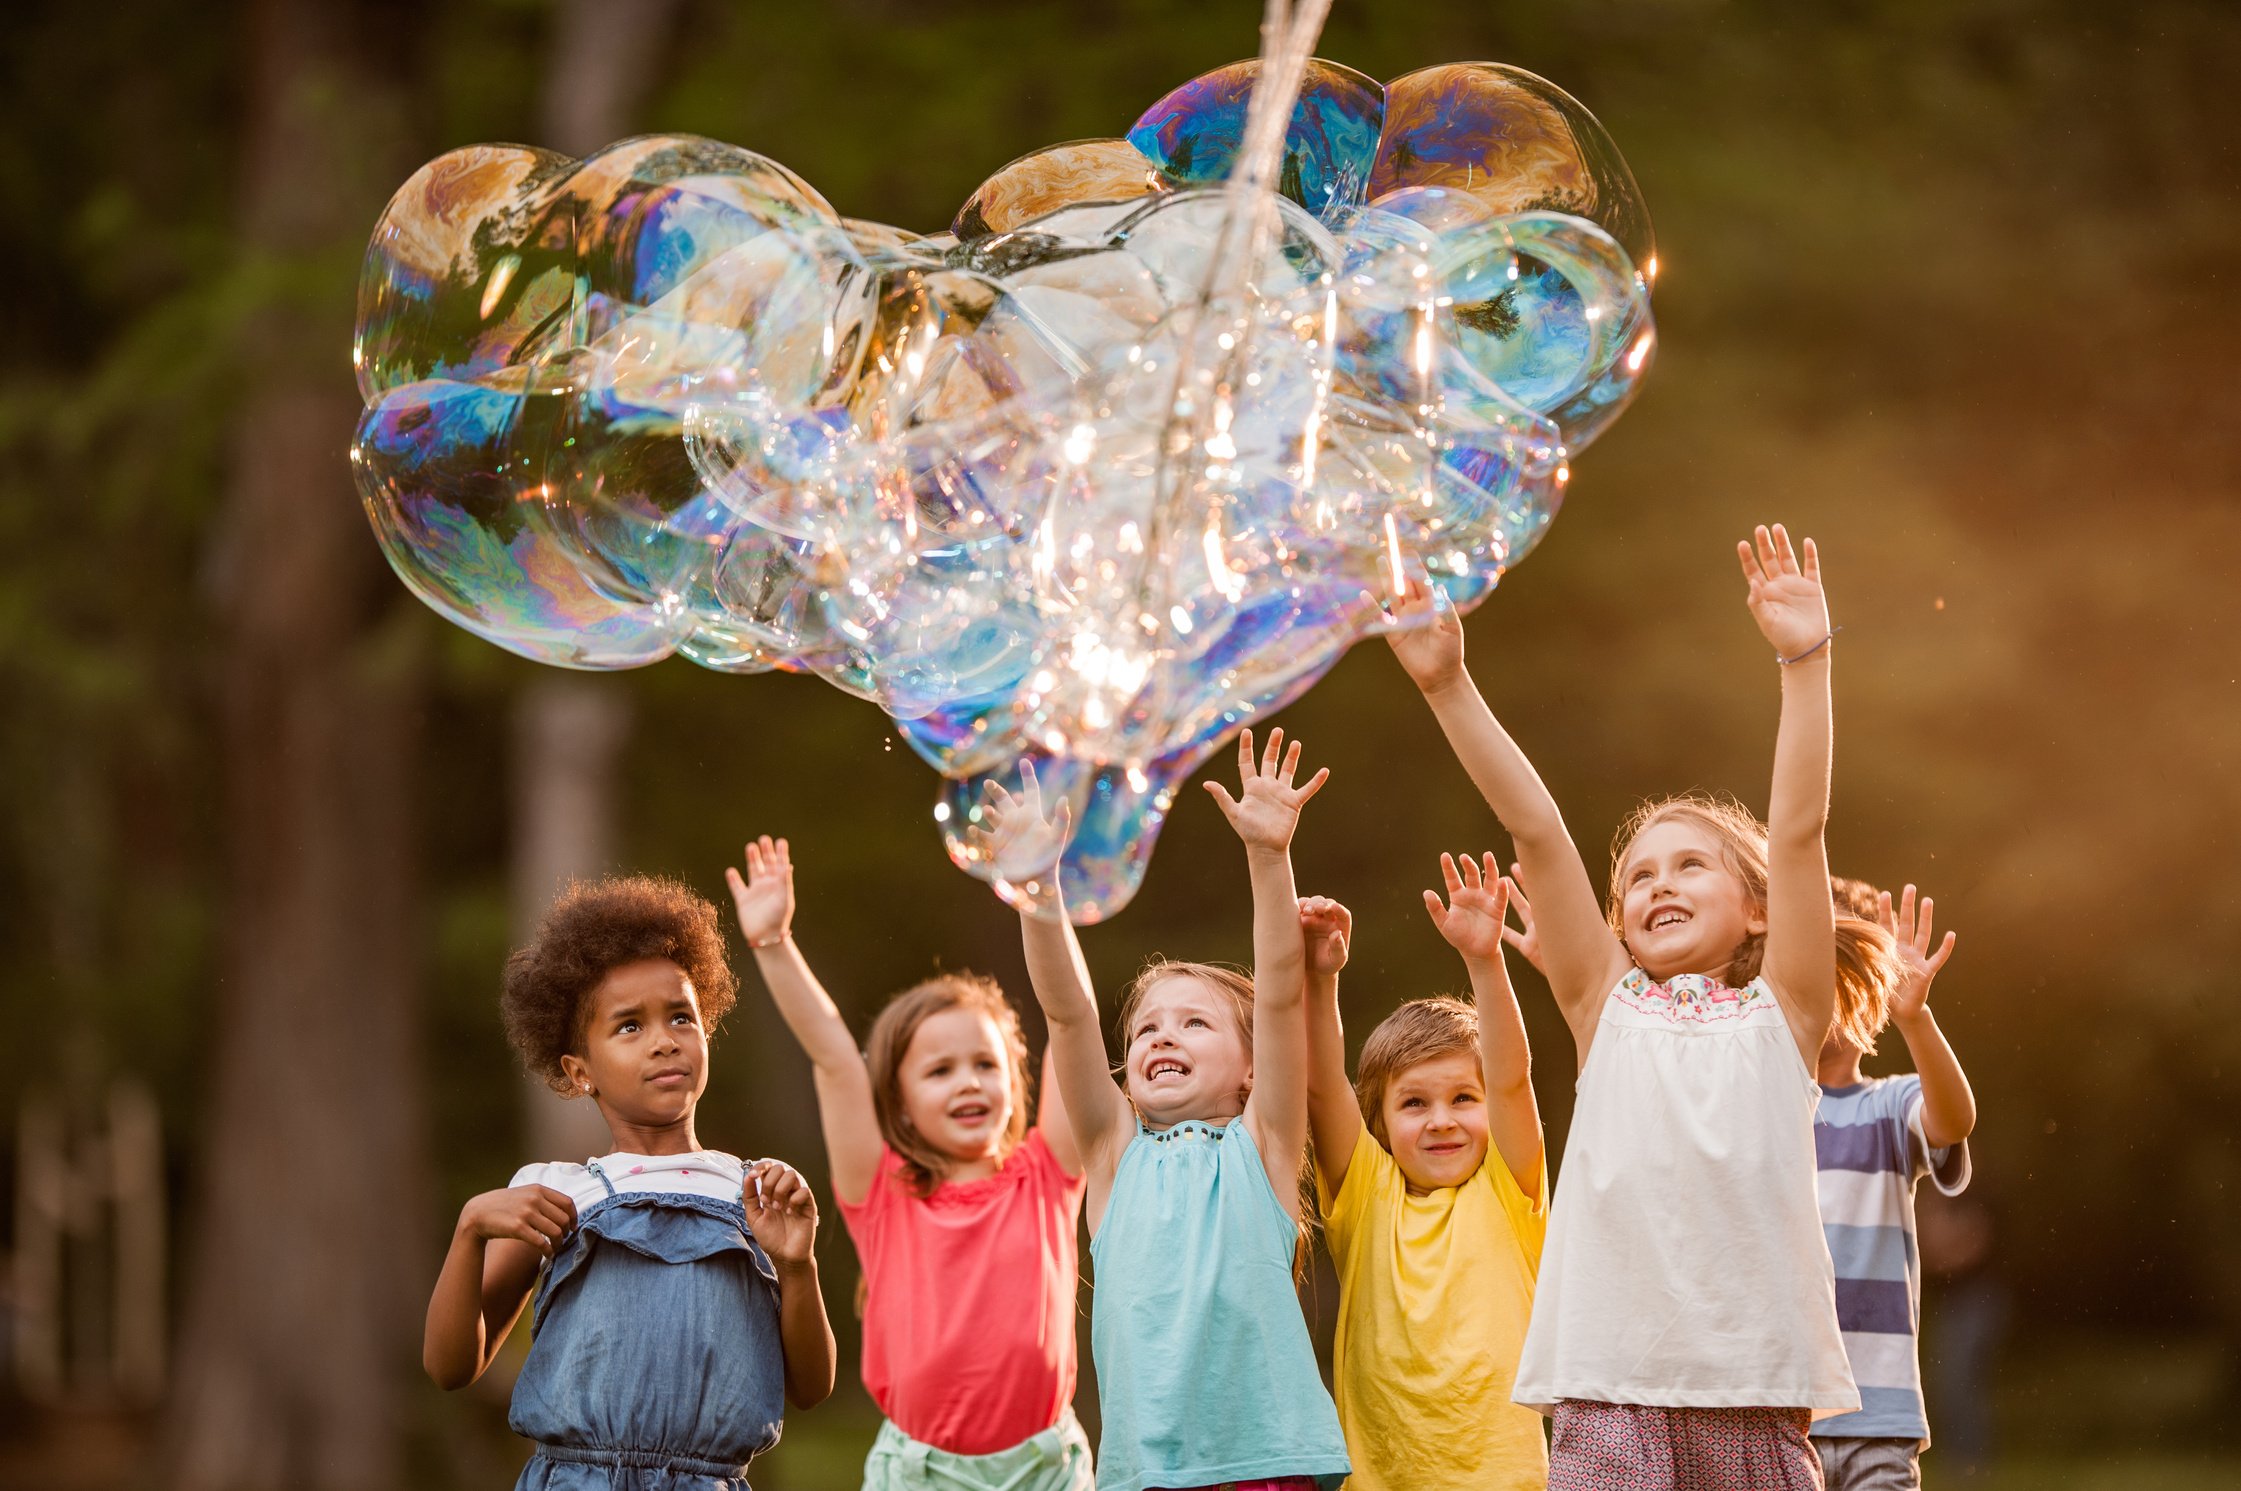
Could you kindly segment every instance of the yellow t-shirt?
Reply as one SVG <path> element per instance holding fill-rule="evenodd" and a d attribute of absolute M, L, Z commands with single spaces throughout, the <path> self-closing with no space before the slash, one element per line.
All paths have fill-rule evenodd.
<path fill-rule="evenodd" d="M 1548 1215 L 1546 1164 L 1536 1198 L 1527 1198 L 1492 1145 L 1480 1170 L 1462 1186 L 1411 1197 L 1399 1165 L 1364 1127 L 1338 1193 L 1319 1196 L 1341 1288 L 1336 1340 L 1335 1397 L 1353 1465 L 1351 1491 L 1422 1491 L 1436 1487 L 1491 1491 L 1546 1486 L 1547 1456 L 1540 1414 L 1510 1401 L 1519 1355 L 1530 1315 Z"/>

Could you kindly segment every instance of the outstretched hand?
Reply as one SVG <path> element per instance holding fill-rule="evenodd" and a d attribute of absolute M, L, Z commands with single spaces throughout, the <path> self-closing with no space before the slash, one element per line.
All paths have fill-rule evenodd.
<path fill-rule="evenodd" d="M 1330 775 L 1327 768 L 1321 769 L 1303 786 L 1294 786 L 1302 745 L 1294 740 L 1288 753 L 1283 751 L 1284 735 L 1282 729 L 1271 730 L 1265 751 L 1256 766 L 1252 730 L 1241 731 L 1239 743 L 1240 794 L 1235 798 L 1217 782 L 1209 781 L 1205 786 L 1249 850 L 1287 851 L 1302 807 L 1319 791 Z"/>
<path fill-rule="evenodd" d="M 1515 912 L 1519 923 L 1517 927 L 1503 926 L 1503 939 L 1517 949 L 1530 965 L 1545 977 L 1547 972 L 1543 961 L 1532 907 L 1522 887 L 1523 870 L 1521 864 L 1513 863 L 1509 876 L 1503 877 L 1502 884 L 1507 894 L 1510 909 Z"/>
<path fill-rule="evenodd" d="M 1021 790 L 1016 795 L 991 778 L 985 785 L 977 824 L 967 832 L 968 845 L 993 866 L 999 879 L 1016 884 L 1043 879 L 1056 867 L 1070 831 L 1071 805 L 1061 797 L 1048 810 L 1032 762 L 1023 762 Z"/>
<path fill-rule="evenodd" d="M 1312 976 L 1334 977 L 1345 967 L 1350 953 L 1351 913 L 1347 907 L 1332 898 L 1316 896 L 1299 898 L 1298 908 L 1307 972 Z"/>
<path fill-rule="evenodd" d="M 1482 864 L 1465 855 L 1459 865 L 1454 855 L 1443 853 L 1440 860 L 1447 893 L 1445 904 L 1436 890 L 1423 892 L 1426 908 L 1441 935 L 1470 962 L 1499 963 L 1504 939 L 1508 889 L 1492 854 L 1485 854 Z"/>
<path fill-rule="evenodd" d="M 788 841 L 765 835 L 745 845 L 746 877 L 735 868 L 726 868 L 726 881 L 732 892 L 740 928 L 750 946 L 768 946 L 784 940 L 789 934 L 795 899 Z"/>
<path fill-rule="evenodd" d="M 1421 577 L 1412 577 L 1388 610 L 1397 627 L 1386 633 L 1386 640 L 1405 671 L 1422 692 L 1430 693 L 1454 683 L 1464 672 L 1464 639 L 1460 617 L 1451 605 L 1441 603 Z"/>
<path fill-rule="evenodd" d="M 1807 537 L 1800 558 L 1781 524 L 1757 527 L 1753 541 L 1739 541 L 1738 553 L 1749 587 L 1748 606 L 1764 637 L 1782 659 L 1794 659 L 1828 638 L 1831 628 L 1815 543 Z"/>
<path fill-rule="evenodd" d="M 1916 886 L 1907 883 L 1897 910 L 1888 891 L 1879 896 L 1879 922 L 1894 937 L 1902 974 L 1889 999 L 1889 1012 L 1895 1021 L 1917 1016 L 1926 1006 L 1930 985 L 1951 955 L 1958 936 L 1949 930 L 1933 955 L 1930 951 L 1935 900 L 1924 895 L 1917 904 Z"/>

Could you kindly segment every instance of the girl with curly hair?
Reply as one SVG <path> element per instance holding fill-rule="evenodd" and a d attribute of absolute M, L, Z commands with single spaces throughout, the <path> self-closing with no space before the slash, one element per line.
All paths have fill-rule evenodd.
<path fill-rule="evenodd" d="M 785 1403 L 806 1409 L 833 1388 L 835 1350 L 814 1264 L 815 1201 L 799 1173 L 774 1159 L 749 1162 L 699 1145 L 693 1115 L 707 1081 L 709 1037 L 736 997 L 714 906 L 676 881 L 631 876 L 573 885 L 555 901 L 531 943 L 508 958 L 501 1002 L 508 1034 L 530 1072 L 563 1096 L 593 1101 L 612 1134 L 613 1153 L 582 1163 L 529 1164 L 504 1189 L 477 1195 L 464 1206 L 426 1317 L 423 1365 L 440 1387 L 458 1389 L 482 1375 L 534 1291 L 533 1344 L 514 1389 L 509 1424 L 536 1445 L 516 1491 L 603 1491 L 658 1486 L 668 1491 L 716 1491 L 744 1481 L 748 1461 L 777 1441 Z"/>

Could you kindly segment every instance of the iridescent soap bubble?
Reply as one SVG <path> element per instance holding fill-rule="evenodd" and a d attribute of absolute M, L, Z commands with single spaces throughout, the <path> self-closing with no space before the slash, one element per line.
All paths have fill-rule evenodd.
<path fill-rule="evenodd" d="M 453 151 L 413 177 L 382 217 L 362 274 L 357 365 L 367 407 L 353 452 L 360 490 L 383 550 L 413 591 L 458 624 L 524 655 L 570 667 L 637 667 L 675 652 L 720 672 L 810 671 L 886 710 L 909 745 L 950 781 L 938 813 L 952 857 L 1010 898 L 1034 899 L 1037 879 L 988 862 L 972 834 L 975 805 L 1031 763 L 1077 824 L 1063 862 L 1070 911 L 1093 921 L 1127 904 L 1181 783 L 1229 736 L 1310 688 L 1352 644 L 1394 626 L 1384 604 L 1419 577 L 1451 608 L 1474 606 L 1547 530 L 1576 454 L 1630 398 L 1652 349 L 1647 217 L 1609 140 L 1574 101 L 1531 75 L 1481 64 L 1409 75 L 1389 91 L 1348 69 L 1311 62 L 1267 195 L 1231 183 L 1257 66 L 1217 69 L 1160 100 L 1126 140 L 1081 141 L 1029 154 L 990 176 L 939 235 L 839 217 L 805 182 L 753 152 L 685 136 L 627 140 L 582 162 L 512 146 Z"/>
<path fill-rule="evenodd" d="M 1309 61 L 1285 136 L 1276 188 L 1281 195 L 1320 216 L 1363 201 L 1386 113 L 1385 89 L 1373 79 L 1340 65 L 1317 59 Z M 1166 177 L 1180 184 L 1202 185 L 1225 179 L 1241 153 L 1248 106 L 1262 67 L 1258 61 L 1244 61 L 1210 71 L 1177 88 L 1146 110 L 1128 133 L 1128 142 Z"/>
<path fill-rule="evenodd" d="M 1655 278 L 1655 245 L 1647 209 L 1625 160 L 1598 120 L 1570 94 L 1535 74 L 1502 63 L 1448 63 L 1411 72 L 1387 85 L 1385 125 L 1366 193 L 1372 203 L 1406 186 L 1437 186 L 1474 196 L 1497 214 L 1550 210 L 1589 220 L 1614 238 L 1646 277 Z"/>

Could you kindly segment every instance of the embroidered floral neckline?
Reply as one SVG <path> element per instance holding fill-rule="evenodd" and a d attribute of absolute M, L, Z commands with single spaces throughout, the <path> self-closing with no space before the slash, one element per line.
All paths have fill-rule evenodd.
<path fill-rule="evenodd" d="M 1740 988 L 1731 987 L 1713 975 L 1680 974 L 1660 983 L 1637 966 L 1623 977 L 1614 995 L 1631 1009 L 1676 1023 L 1707 1023 L 1731 1020 L 1752 1012 L 1771 999 L 1771 991 L 1757 978 Z"/>

